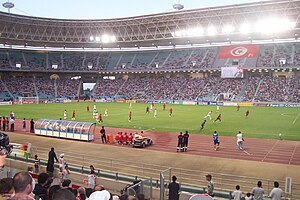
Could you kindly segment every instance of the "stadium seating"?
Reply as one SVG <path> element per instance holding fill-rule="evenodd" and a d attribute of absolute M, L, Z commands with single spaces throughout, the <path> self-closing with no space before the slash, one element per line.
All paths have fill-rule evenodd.
<path fill-rule="evenodd" d="M 149 51 L 121 52 L 68 52 L 36 51 L 14 50 L 0 49 L 0 63 L 1 69 L 11 69 L 20 70 L 16 67 L 16 63 L 21 64 L 21 69 L 32 70 L 45 70 L 52 69 L 52 65 L 57 65 L 57 70 L 80 71 L 103 70 L 133 70 L 170 69 L 203 69 L 218 68 L 232 65 L 233 58 L 216 58 L 221 47 L 203 47 L 201 48 L 177 49 L 171 50 Z M 300 44 L 266 44 L 260 46 L 260 50 L 258 58 L 242 58 L 237 60 L 246 68 L 251 68 L 256 67 L 260 68 L 281 67 L 287 67 L 300 64 Z"/>

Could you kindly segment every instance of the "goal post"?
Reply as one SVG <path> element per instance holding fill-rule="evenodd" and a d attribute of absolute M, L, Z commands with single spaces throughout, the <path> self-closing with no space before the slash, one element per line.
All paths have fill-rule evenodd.
<path fill-rule="evenodd" d="M 35 96 L 37 97 L 18 97 L 19 101 L 19 104 L 39 104 L 39 97 Z"/>

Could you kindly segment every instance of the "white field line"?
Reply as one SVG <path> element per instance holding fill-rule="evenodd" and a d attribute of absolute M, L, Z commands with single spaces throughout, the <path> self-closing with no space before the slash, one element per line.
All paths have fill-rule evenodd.
<path fill-rule="evenodd" d="M 299 113 L 295 119 L 294 120 L 292 124 L 296 124 L 295 123 L 297 120 L 300 114 L 300 111 Z"/>

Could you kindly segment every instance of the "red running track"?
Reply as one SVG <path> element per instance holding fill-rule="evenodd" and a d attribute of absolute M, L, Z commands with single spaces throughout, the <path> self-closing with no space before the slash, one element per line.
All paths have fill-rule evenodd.
<path fill-rule="evenodd" d="M 245 151 L 239 151 L 236 147 L 236 138 L 231 136 L 219 136 L 220 146 L 219 152 L 214 150 L 212 136 L 197 134 L 190 134 L 188 152 L 180 152 L 180 153 L 214 157 L 228 158 L 232 159 L 247 160 L 295 165 L 300 165 L 300 141 L 292 141 L 268 139 L 245 138 Z M 153 150 L 176 153 L 177 143 L 177 137 L 178 133 L 170 132 L 159 132 L 146 130 L 143 134 L 153 139 L 153 145 L 146 148 L 149 150 Z M 133 133 L 139 131 L 137 130 L 120 128 L 106 128 L 106 133 L 114 135 L 118 132 L 123 131 L 121 132 Z M 100 138 L 100 127 L 98 125 L 95 130 L 95 139 L 94 143 L 101 143 Z M 22 133 L 22 125 L 21 120 L 17 120 L 16 125 L 15 132 Z M 26 132 L 27 134 L 30 128 L 27 128 Z M 133 148 L 130 146 L 124 146 L 128 148 Z M 27 122 L 27 127 L 29 126 L 29 122 Z"/>

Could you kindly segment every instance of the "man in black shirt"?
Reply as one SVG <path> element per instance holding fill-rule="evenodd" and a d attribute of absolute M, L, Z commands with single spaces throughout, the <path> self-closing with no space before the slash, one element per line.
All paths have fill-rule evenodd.
<path fill-rule="evenodd" d="M 102 143 L 107 143 L 106 140 L 106 132 L 104 128 L 104 126 L 102 126 L 102 129 L 100 131 L 101 135 Z"/>
<path fill-rule="evenodd" d="M 175 176 L 173 176 L 172 179 L 172 184 L 171 182 L 168 186 L 169 192 L 169 200 L 179 200 L 179 194 L 180 186 L 177 182 L 176 184 L 177 177 Z"/>
<path fill-rule="evenodd" d="M 52 146 L 51 151 L 49 151 L 48 156 L 47 169 L 46 169 L 48 173 L 51 177 L 53 176 L 54 168 L 54 159 L 58 162 L 59 162 L 55 152 L 54 153 L 54 149 Z"/>
<path fill-rule="evenodd" d="M 183 136 L 183 149 L 186 153 L 188 147 L 188 143 L 189 135 L 187 130 Z"/>
<path fill-rule="evenodd" d="M 30 133 L 34 133 L 34 129 L 35 121 L 34 123 L 33 119 L 31 119 L 30 124 Z"/>
<path fill-rule="evenodd" d="M 178 134 L 178 139 L 177 152 L 182 151 L 183 151 L 183 136 L 181 131 L 179 135 Z"/>
<path fill-rule="evenodd" d="M 47 173 L 41 173 L 40 175 L 39 173 L 38 180 L 38 184 L 36 184 L 35 189 L 34 187 L 33 193 L 37 196 L 42 200 L 46 200 L 48 199 L 48 195 L 47 188 L 44 186 L 46 186 L 48 182 L 49 176 Z"/>

